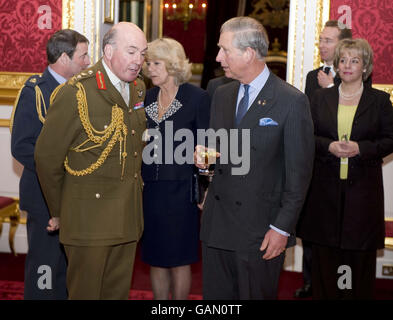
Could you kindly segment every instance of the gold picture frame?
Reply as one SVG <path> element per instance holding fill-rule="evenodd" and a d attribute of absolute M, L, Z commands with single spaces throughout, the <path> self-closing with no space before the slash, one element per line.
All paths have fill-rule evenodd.
<path fill-rule="evenodd" d="M 0 71 L 0 105 L 13 105 L 16 97 L 20 89 L 27 79 L 31 76 L 38 73 L 13 72 L 6 72 Z"/>
<path fill-rule="evenodd" d="M 114 0 L 104 0 L 104 22 L 107 23 L 113 24 L 114 22 Z"/>

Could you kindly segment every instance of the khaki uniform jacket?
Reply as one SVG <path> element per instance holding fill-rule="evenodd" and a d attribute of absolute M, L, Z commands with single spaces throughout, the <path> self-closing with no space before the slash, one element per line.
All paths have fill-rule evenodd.
<path fill-rule="evenodd" d="M 130 83 L 130 102 L 128 107 L 119 92 L 109 80 L 101 61 L 89 69 L 70 79 L 57 93 L 47 115 L 42 131 L 37 141 L 35 152 L 36 168 L 43 191 L 52 216 L 60 218 L 60 240 L 63 244 L 81 246 L 103 246 L 119 244 L 139 240 L 143 230 L 141 160 L 143 144 L 142 135 L 146 127 L 146 119 L 143 104 L 145 93 L 145 84 L 139 79 Z M 95 135 L 102 136 L 102 132 L 109 126 L 112 120 L 112 107 L 116 105 L 123 111 L 124 123 L 128 130 L 126 137 L 126 150 L 120 148 L 120 143 L 116 142 L 103 164 L 89 174 L 81 176 L 72 175 L 65 170 L 64 161 L 67 156 L 69 166 L 75 170 L 82 170 L 87 168 L 98 159 L 110 140 L 112 135 L 100 146 L 89 148 L 97 144 L 90 141 L 80 149 L 89 149 L 80 153 L 72 149 L 83 143 L 88 137 L 82 124 L 78 109 L 77 88 L 78 83 L 82 84 L 85 91 L 88 110 L 88 119 Z M 123 178 L 120 154 L 127 151 L 125 162 Z"/>

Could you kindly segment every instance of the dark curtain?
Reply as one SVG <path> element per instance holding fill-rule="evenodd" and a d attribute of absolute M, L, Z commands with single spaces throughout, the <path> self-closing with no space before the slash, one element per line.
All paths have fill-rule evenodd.
<path fill-rule="evenodd" d="M 208 81 L 213 78 L 222 75 L 220 64 L 215 61 L 218 50 L 217 44 L 219 40 L 220 29 L 222 24 L 227 20 L 233 17 L 237 16 L 239 0 L 215 0 L 208 2 L 208 7 L 206 17 L 206 40 L 204 63 L 204 67 L 202 76 L 201 87 L 206 88 Z"/>

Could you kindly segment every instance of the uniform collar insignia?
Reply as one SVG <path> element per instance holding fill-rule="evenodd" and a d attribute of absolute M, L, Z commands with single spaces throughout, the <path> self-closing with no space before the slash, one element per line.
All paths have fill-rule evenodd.
<path fill-rule="evenodd" d="M 96 78 L 98 87 L 100 90 L 106 90 L 106 85 L 104 79 L 104 77 L 101 71 L 99 69 L 96 74 Z"/>

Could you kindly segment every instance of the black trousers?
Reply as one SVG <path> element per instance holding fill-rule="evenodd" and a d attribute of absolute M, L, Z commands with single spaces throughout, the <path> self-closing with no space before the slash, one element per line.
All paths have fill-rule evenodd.
<path fill-rule="evenodd" d="M 264 260 L 262 257 L 265 253 L 258 250 L 254 252 L 238 252 L 209 247 L 204 243 L 202 243 L 203 279 L 203 299 L 208 300 L 218 299 L 221 300 L 268 300 L 277 299 L 279 279 L 282 268 L 284 262 L 285 254 L 283 253 L 277 257 L 270 260 Z"/>
<path fill-rule="evenodd" d="M 302 264 L 304 285 L 308 284 L 311 285 L 312 281 L 312 243 L 308 241 L 302 240 L 303 252 Z"/>
<path fill-rule="evenodd" d="M 312 254 L 312 267 L 313 299 L 347 300 L 358 299 L 373 299 L 375 292 L 376 264 L 376 250 L 365 251 L 357 250 L 345 250 L 338 248 L 334 248 L 316 245 L 313 245 Z M 350 289 L 346 288 L 344 289 L 340 288 L 339 281 L 346 275 L 345 284 L 350 280 Z M 340 266 L 347 266 L 351 269 L 347 268 L 339 271 Z"/>
<path fill-rule="evenodd" d="M 41 211 L 31 211 L 27 213 L 27 222 L 26 227 L 27 231 L 28 249 L 27 255 L 25 260 L 24 283 L 24 300 L 62 300 L 67 299 L 66 276 L 67 265 L 65 252 L 63 247 L 59 242 L 58 232 L 49 233 L 46 229 L 50 217 L 46 209 Z"/>
<path fill-rule="evenodd" d="M 337 247 L 330 247 L 322 245 L 313 244 L 312 251 L 312 269 L 313 299 L 329 299 L 340 300 L 363 299 L 373 299 L 375 294 L 376 260 L 376 250 L 348 250 Z M 341 179 L 339 188 L 340 196 L 340 231 L 342 228 L 342 223 L 345 212 L 346 187 L 347 181 Z M 340 288 L 340 279 L 351 282 L 348 289 L 346 286 Z M 339 239 L 339 244 L 345 235 L 340 232 Z M 344 268 L 342 271 L 338 268 Z"/>

